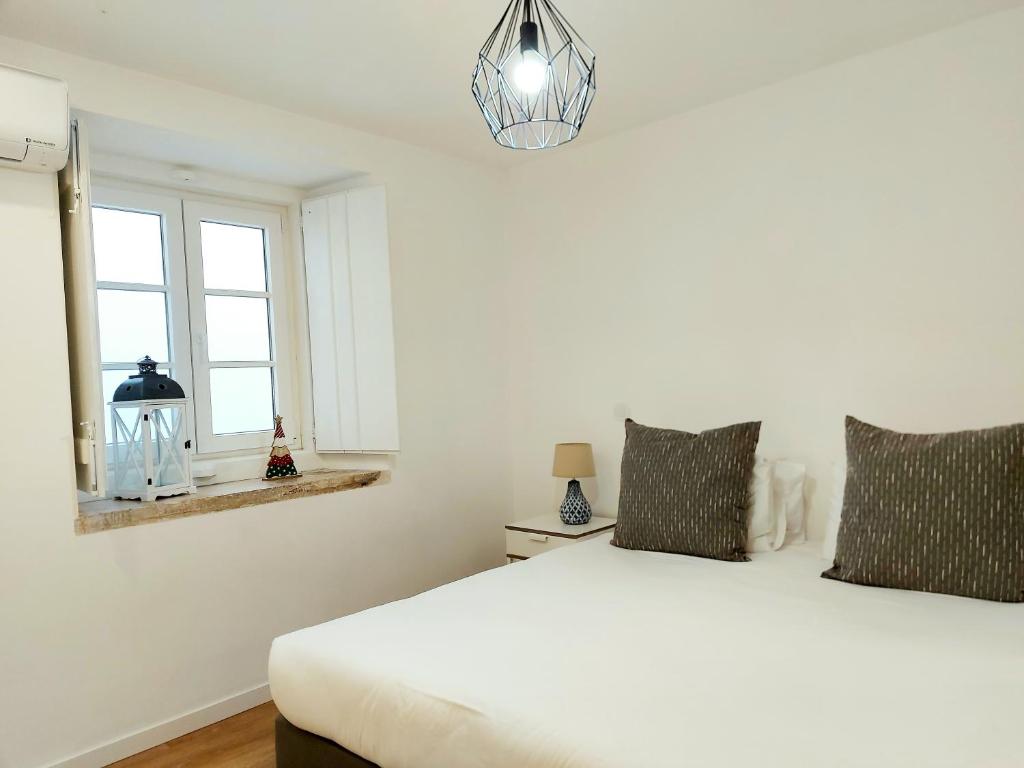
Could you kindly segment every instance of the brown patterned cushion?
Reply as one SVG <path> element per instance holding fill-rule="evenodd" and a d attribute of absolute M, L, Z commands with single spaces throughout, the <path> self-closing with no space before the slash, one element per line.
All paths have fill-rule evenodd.
<path fill-rule="evenodd" d="M 732 561 L 745 561 L 746 520 L 749 486 L 761 422 L 745 423 L 695 434 L 673 430 L 647 427 L 626 419 L 626 437 L 621 468 L 621 482 L 618 519 L 612 544 L 623 548 L 694 555 Z"/>
<path fill-rule="evenodd" d="M 834 566 L 821 575 L 827 578 L 859 584 L 941 593 L 1008 602 L 1024 602 L 1024 424 L 974 431 L 927 435 L 897 433 L 846 417 L 847 477 Z"/>

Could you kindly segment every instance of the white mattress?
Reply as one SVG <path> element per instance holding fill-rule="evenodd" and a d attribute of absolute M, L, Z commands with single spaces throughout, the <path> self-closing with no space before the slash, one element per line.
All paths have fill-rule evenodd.
<path fill-rule="evenodd" d="M 626 551 L 609 546 L 606 536 L 276 639 L 270 656 L 270 681 L 276 705 L 291 723 L 330 739 L 385 768 L 570 768 L 755 765 L 764 768 L 871 766 L 1006 768 L 1024 765 L 1024 606 L 855 586 L 818 578 L 826 564 L 808 547 L 755 555 L 752 563 L 727 563 L 688 557 Z"/>

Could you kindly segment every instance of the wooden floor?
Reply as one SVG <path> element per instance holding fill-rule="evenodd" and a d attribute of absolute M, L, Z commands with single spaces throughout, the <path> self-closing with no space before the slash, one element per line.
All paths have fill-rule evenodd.
<path fill-rule="evenodd" d="M 274 722 L 277 712 L 273 702 L 262 705 L 134 756 L 113 764 L 108 768 L 274 768 Z"/>

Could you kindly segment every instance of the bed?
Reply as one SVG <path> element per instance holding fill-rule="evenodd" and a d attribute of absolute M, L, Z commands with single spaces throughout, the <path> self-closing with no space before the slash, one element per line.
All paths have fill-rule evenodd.
<path fill-rule="evenodd" d="M 818 578 L 825 565 L 816 548 L 801 546 L 753 556 L 752 563 L 735 563 L 614 548 L 607 535 L 510 566 L 495 569 L 423 594 L 276 638 L 270 655 L 270 684 L 280 713 L 278 768 L 522 768 L 641 768 L 756 765 L 760 768 L 899 766 L 1002 768 L 1024 764 L 1024 606 L 844 584 Z"/>

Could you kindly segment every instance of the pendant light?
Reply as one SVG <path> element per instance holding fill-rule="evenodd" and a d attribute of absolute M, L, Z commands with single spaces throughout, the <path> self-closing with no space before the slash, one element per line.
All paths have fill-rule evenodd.
<path fill-rule="evenodd" d="M 499 22 L 480 50 L 473 76 L 472 92 L 493 137 L 499 145 L 514 149 L 544 149 L 566 143 L 579 134 L 595 94 L 595 55 L 550 0 L 511 0 Z"/>

